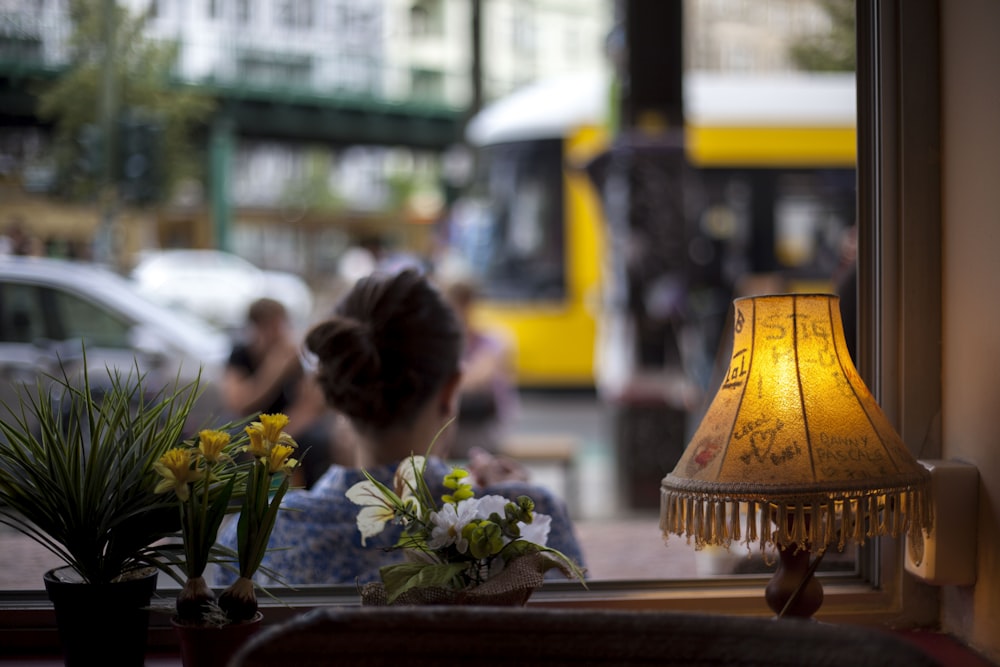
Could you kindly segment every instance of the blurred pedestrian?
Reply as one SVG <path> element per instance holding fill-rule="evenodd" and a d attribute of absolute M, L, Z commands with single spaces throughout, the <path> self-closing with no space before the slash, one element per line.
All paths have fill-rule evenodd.
<path fill-rule="evenodd" d="M 21 256 L 44 256 L 44 245 L 40 238 L 32 234 L 28 231 L 22 218 L 15 216 L 9 224 L 5 235 L 0 245 L 0 250 L 5 254 Z"/>
<path fill-rule="evenodd" d="M 496 454 L 502 449 L 502 441 L 514 416 L 519 401 L 514 373 L 513 345 L 504 335 L 477 324 L 473 317 L 473 310 L 478 294 L 478 284 L 468 275 L 441 277 L 443 292 L 458 316 L 463 328 L 462 378 L 459 387 L 459 407 L 454 437 L 449 441 L 450 448 L 444 455 L 456 459 L 468 459 L 475 448 Z"/>
<path fill-rule="evenodd" d="M 260 414 L 284 413 L 290 418 L 287 430 L 307 453 L 302 457 L 301 478 L 294 480 L 296 484 L 309 487 L 323 474 L 335 457 L 334 415 L 326 405 L 315 378 L 306 373 L 287 310 L 279 301 L 269 298 L 260 298 L 251 303 L 248 310 L 245 339 L 234 343 L 223 377 L 222 390 L 224 405 L 234 418 Z"/>

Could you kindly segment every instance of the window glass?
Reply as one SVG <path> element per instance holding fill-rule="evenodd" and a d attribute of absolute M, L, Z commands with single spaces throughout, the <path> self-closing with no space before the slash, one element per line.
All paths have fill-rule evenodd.
<path fill-rule="evenodd" d="M 561 298 L 566 291 L 564 227 L 560 222 L 564 205 L 562 186 L 562 142 L 555 139 L 535 142 L 518 142 L 490 148 L 482 162 L 484 166 L 474 196 L 454 211 L 450 229 L 454 246 L 476 269 L 485 294 L 491 298 L 510 301 L 542 301 Z"/>
<path fill-rule="evenodd" d="M 525 428 L 558 429 L 565 425 L 607 438 L 611 445 L 599 452 L 585 439 L 569 479 L 563 461 L 542 461 L 533 467 L 538 479 L 576 502 L 581 540 L 593 547 L 588 554 L 592 576 L 607 580 L 693 579 L 706 576 L 765 572 L 772 565 L 736 546 L 729 552 L 709 550 L 697 552 L 681 538 L 671 538 L 665 549 L 657 527 L 658 478 L 671 467 L 662 436 L 669 431 L 675 457 L 696 419 L 679 420 L 656 405 L 626 413 L 617 406 L 602 405 L 585 415 L 563 407 L 567 403 L 554 399 L 523 415 Z M 693 226 L 679 244 L 682 260 L 697 269 L 701 287 L 710 285 L 707 274 L 733 285 L 748 274 L 780 274 L 799 281 L 826 280 L 839 260 L 840 236 L 853 222 L 853 168 L 814 170 L 725 166 L 702 170 L 698 188 L 687 201 Z M 564 198 L 565 143 L 554 140 L 515 143 L 489 149 L 473 195 L 451 211 L 453 241 L 481 274 L 486 295 L 501 302 L 546 302 L 565 298 L 574 266 L 567 254 L 567 226 L 562 225 L 570 205 Z M 817 29 L 816 17 L 798 26 L 784 2 L 755 3 L 714 1 L 685 3 L 688 22 L 704 19 L 688 41 L 692 67 L 700 69 L 727 68 L 745 71 L 774 66 L 778 57 L 772 48 L 755 48 L 755 37 L 779 27 Z M 685 322 L 661 318 L 640 320 L 635 356 L 660 363 L 684 361 L 699 386 L 708 390 L 726 329 L 725 316 L 729 293 L 700 290 L 688 293 L 696 318 Z M 52 295 L 52 311 L 66 327 L 64 335 L 118 348 L 127 346 L 127 325 L 88 302 L 66 295 Z M 307 81 L 312 64 L 296 55 L 276 60 L 259 51 L 239 62 L 247 77 L 269 84 Z M 435 34 L 443 24 L 443 2 L 413 2 L 410 14 L 414 34 Z M 637 299 L 644 307 L 669 309 L 677 284 L 653 276 Z M 276 5 L 281 23 L 306 26 L 314 21 L 312 1 L 284 0 Z M 519 51 L 530 52 L 542 48 L 534 26 L 517 19 L 510 39 Z M 433 70 L 414 71 L 413 88 L 429 98 L 439 93 L 446 76 Z M 363 9 L 352 10 L 346 5 L 334 14 L 348 27 L 374 26 Z M 825 558 L 824 569 L 853 569 L 854 552 Z M 1 526 L 3 553 L 18 561 L 19 540 Z M 252 0 L 236 0 L 235 11 L 239 23 L 252 22 Z M 5 337 L 18 326 L 4 294 L 2 317 Z M 38 588 L 38 577 L 13 575 L 5 586 Z M 594 478 L 601 474 L 615 479 L 608 496 L 596 491 Z M 641 241 L 618 249 L 636 253 L 644 248 Z M 360 58 L 351 71 L 369 71 Z M 368 39 L 372 30 L 351 31 Z M 734 35 L 734 17 L 744 23 Z"/>
<path fill-rule="evenodd" d="M 773 566 L 755 550 L 695 550 L 681 538 L 671 538 L 663 550 L 657 525 L 660 479 L 674 467 L 716 388 L 732 326 L 728 318 L 732 298 L 751 294 L 794 291 L 845 292 L 845 307 L 853 310 L 854 257 L 847 247 L 856 218 L 853 101 L 854 83 L 850 71 L 815 77 L 836 88 L 838 106 L 851 112 L 836 118 L 804 108 L 812 93 L 781 84 L 803 79 L 791 47 L 804 41 L 826 42 L 816 34 L 831 30 L 831 17 L 819 23 L 805 14 L 786 14 L 784 3 L 687 2 L 687 111 L 704 144 L 684 146 L 683 154 L 655 130 L 625 132 L 609 140 L 613 175 L 602 177 L 600 163 L 574 164 L 570 146 L 584 134 L 577 126 L 564 131 L 563 139 L 499 140 L 480 149 L 478 180 L 452 208 L 448 229 L 452 244 L 481 279 L 484 316 L 514 330 L 522 357 L 554 369 L 567 339 L 554 335 L 535 349 L 543 320 L 551 321 L 576 308 L 600 311 L 599 362 L 612 381 L 599 381 L 598 394 L 605 399 L 584 416 L 568 401 L 532 399 L 522 418 L 534 429 L 574 433 L 586 452 L 574 462 L 579 478 L 590 482 L 572 498 L 593 577 L 598 579 L 659 578 L 675 579 L 768 572 Z M 604 260 L 600 298 L 575 286 L 594 249 L 573 240 L 589 222 L 566 182 L 584 172 L 593 177 L 604 208 L 599 246 Z M 564 121 L 539 104 L 510 125 L 543 137 Z M 855 550 L 825 557 L 824 570 L 851 571 L 857 566 Z M 787 103 L 768 104 L 772 92 L 743 97 L 732 92 L 754 86 L 779 91 Z M 600 467 L 612 471 L 609 488 L 597 483 Z M 627 554 L 606 546 L 623 543 L 638 546 Z M 723 146 L 716 154 L 701 149 L 715 139 Z M 550 471 L 554 486 L 560 484 L 558 471 Z M 605 451 L 588 446 L 599 438 Z"/>
<path fill-rule="evenodd" d="M 418 69 L 411 72 L 411 89 L 412 97 L 415 99 L 432 103 L 444 99 L 445 81 L 444 73 L 438 71 Z"/>
<path fill-rule="evenodd" d="M 299 28 L 303 29 L 311 27 L 314 21 L 314 5 L 313 0 L 281 0 L 277 7 L 277 22 L 279 26 L 290 28 Z"/>
<path fill-rule="evenodd" d="M 81 339 L 91 346 L 118 348 L 129 348 L 128 336 L 129 324 L 121 319 L 92 302 L 70 293 L 62 291 L 52 290 L 46 295 L 57 318 L 61 340 L 74 339 Z"/>
<path fill-rule="evenodd" d="M 39 295 L 39 288 L 15 283 L 7 283 L 0 286 L 0 342 L 29 343 L 46 336 L 45 318 Z"/>
<path fill-rule="evenodd" d="M 253 0 L 236 0 L 236 19 L 239 24 L 248 24 L 252 22 L 253 18 Z"/>
<path fill-rule="evenodd" d="M 419 0 L 410 6 L 410 35 L 417 38 L 431 38 L 442 37 L 444 30 L 444 13 L 441 0 Z"/>

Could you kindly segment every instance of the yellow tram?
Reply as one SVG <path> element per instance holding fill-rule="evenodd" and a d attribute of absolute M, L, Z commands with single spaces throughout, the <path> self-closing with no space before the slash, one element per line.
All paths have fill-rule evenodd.
<path fill-rule="evenodd" d="M 473 186 L 454 204 L 448 230 L 450 247 L 477 273 L 484 292 L 476 315 L 487 325 L 506 331 L 516 347 L 516 376 L 521 387 L 594 387 L 600 371 L 595 360 L 599 350 L 605 361 L 616 353 L 598 345 L 611 308 L 608 300 L 612 246 L 598 191 L 585 169 L 614 140 L 608 121 L 613 107 L 610 78 L 595 72 L 539 82 L 486 106 L 469 124 L 467 139 L 478 149 L 478 175 Z M 713 253 L 715 283 L 726 283 L 738 272 L 798 271 L 808 278 L 806 267 L 824 264 L 816 255 L 831 252 L 837 233 L 854 222 L 855 87 L 853 74 L 726 75 L 695 72 L 685 76 L 683 150 L 696 193 L 688 198 L 694 224 L 691 253 L 696 256 L 695 242 Z"/>

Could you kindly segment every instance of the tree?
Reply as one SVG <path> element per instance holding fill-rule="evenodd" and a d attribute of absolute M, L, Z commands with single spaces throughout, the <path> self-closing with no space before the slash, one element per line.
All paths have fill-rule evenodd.
<path fill-rule="evenodd" d="M 856 45 L 855 0 L 817 0 L 819 4 L 831 19 L 831 30 L 827 33 L 816 35 L 808 35 L 801 37 L 790 46 L 789 56 L 798 69 L 809 71 L 854 71 L 856 67 Z"/>
<path fill-rule="evenodd" d="M 54 150 L 62 193 L 71 198 L 90 198 L 99 193 L 104 180 L 109 177 L 125 199 L 135 203 L 149 203 L 169 196 L 170 187 L 183 177 L 200 175 L 200 152 L 193 147 L 193 130 L 204 124 L 214 108 L 214 100 L 171 80 L 178 49 L 175 43 L 149 39 L 143 34 L 148 16 L 132 14 L 112 0 L 70 0 L 70 18 L 74 28 L 70 46 L 70 66 L 59 78 L 39 92 L 39 117 L 55 124 Z M 112 78 L 114 95 L 107 118 L 102 118 L 101 95 L 108 93 L 103 85 L 106 73 Z M 113 39 L 107 39 L 106 20 L 113 26 Z"/>

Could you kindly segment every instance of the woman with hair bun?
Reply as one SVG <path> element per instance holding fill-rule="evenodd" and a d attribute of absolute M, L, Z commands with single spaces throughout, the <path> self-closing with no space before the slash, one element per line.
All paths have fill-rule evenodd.
<path fill-rule="evenodd" d="M 426 479 L 443 494 L 440 482 L 451 467 L 435 455 L 434 437 L 448 438 L 447 424 L 457 414 L 463 339 L 462 325 L 445 299 L 421 272 L 411 269 L 394 274 L 374 274 L 358 281 L 335 308 L 333 316 L 308 332 L 304 345 L 316 358 L 316 377 L 328 404 L 349 422 L 357 441 L 357 468 L 334 465 L 309 490 L 288 492 L 278 515 L 263 566 L 279 574 L 290 584 L 350 584 L 377 581 L 379 568 L 403 560 L 402 550 L 390 550 L 399 536 L 400 526 L 390 526 L 363 546 L 356 522 L 359 507 L 345 497 L 345 491 L 364 478 L 362 468 L 389 486 L 398 463 L 411 454 L 428 455 Z M 526 483 L 516 471 L 505 480 L 496 473 L 507 469 L 495 461 L 477 461 L 471 468 L 481 486 L 476 492 L 514 497 L 528 494 L 534 501 L 538 512 L 552 516 L 548 544 L 583 566 L 582 554 L 564 503 L 544 488 Z M 230 547 L 235 543 L 235 521 L 224 530 L 219 542 Z M 221 572 L 216 584 L 223 585 L 230 574 Z"/>

